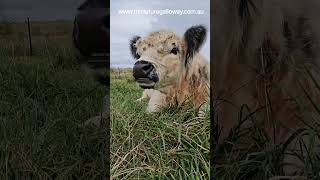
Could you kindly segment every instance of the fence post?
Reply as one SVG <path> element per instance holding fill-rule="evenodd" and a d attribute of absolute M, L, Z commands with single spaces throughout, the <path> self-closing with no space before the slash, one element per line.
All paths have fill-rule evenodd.
<path fill-rule="evenodd" d="M 29 41 L 30 55 L 31 57 L 33 55 L 32 44 L 31 36 L 30 25 L 30 21 L 28 17 L 27 21 L 28 27 L 28 33 Z"/>

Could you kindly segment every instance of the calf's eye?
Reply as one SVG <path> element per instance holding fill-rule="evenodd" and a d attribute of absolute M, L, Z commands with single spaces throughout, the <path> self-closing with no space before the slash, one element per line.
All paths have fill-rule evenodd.
<path fill-rule="evenodd" d="M 180 50 L 176 47 L 175 47 L 171 50 L 170 54 L 171 53 L 176 55 L 179 51 Z"/>

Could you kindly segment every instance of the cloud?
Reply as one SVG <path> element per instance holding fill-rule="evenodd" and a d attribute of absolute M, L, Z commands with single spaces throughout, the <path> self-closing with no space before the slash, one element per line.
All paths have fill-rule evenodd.
<path fill-rule="evenodd" d="M 112 43 L 120 42 L 124 43 L 125 42 L 123 41 L 128 42 L 128 36 L 133 36 L 137 32 L 147 32 L 152 29 L 153 25 L 152 24 L 157 22 L 157 18 L 150 16 L 143 16 L 138 18 L 139 20 L 137 21 L 137 17 L 133 16 L 123 16 L 119 15 L 117 16 L 113 16 L 110 20 L 111 33 L 111 37 L 110 38 Z"/>
<path fill-rule="evenodd" d="M 151 1 L 145 0 L 135 0 L 130 2 L 123 0 L 111 0 L 111 7 L 110 15 L 111 21 L 110 33 L 111 45 L 111 67 L 133 67 L 134 61 L 129 50 L 129 41 L 134 35 L 138 35 L 142 36 L 149 32 L 159 29 L 168 29 L 176 32 L 182 36 L 186 29 L 194 25 L 201 24 L 205 25 L 208 30 L 208 35 L 207 40 L 201 51 L 209 60 L 210 49 L 209 45 L 210 33 L 210 25 L 209 0 L 198 1 L 188 0 L 155 0 Z M 120 9 L 126 10 L 135 9 L 157 10 L 164 9 L 200 9 L 205 11 L 205 15 L 161 15 L 127 15 L 117 14 Z"/>

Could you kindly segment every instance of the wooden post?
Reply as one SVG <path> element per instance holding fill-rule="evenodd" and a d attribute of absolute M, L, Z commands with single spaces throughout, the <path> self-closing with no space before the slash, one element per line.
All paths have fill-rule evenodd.
<path fill-rule="evenodd" d="M 28 25 L 28 31 L 29 41 L 30 55 L 31 57 L 33 55 L 32 44 L 31 35 L 30 26 L 30 22 L 29 17 L 27 21 Z"/>

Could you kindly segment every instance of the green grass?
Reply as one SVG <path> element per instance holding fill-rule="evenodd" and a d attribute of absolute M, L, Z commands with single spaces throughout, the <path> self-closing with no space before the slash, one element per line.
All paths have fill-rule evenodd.
<path fill-rule="evenodd" d="M 100 127 L 82 126 L 85 121 L 91 117 L 98 115 L 102 110 L 104 92 L 103 87 L 93 80 L 80 68 L 73 55 L 71 44 L 67 36 L 62 42 L 46 39 L 47 46 L 36 41 L 34 43 L 36 50 L 33 57 L 26 56 L 25 52 L 29 52 L 21 40 L 11 39 L 0 45 L 0 137 L 0 179 L 96 179 L 104 174 L 106 170 L 102 162 L 106 152 L 104 148 L 105 133 L 101 131 Z M 34 39 L 43 38 L 39 36 Z"/>
<path fill-rule="evenodd" d="M 113 179 L 209 179 L 210 174 L 209 151 L 210 118 L 208 112 L 206 117 L 197 119 L 195 110 L 190 108 L 187 110 L 174 106 L 164 107 L 159 113 L 149 114 L 145 112 L 147 102 L 134 102 L 142 95 L 142 89 L 128 77 L 119 79 L 113 78 L 111 82 L 111 174 Z"/>

